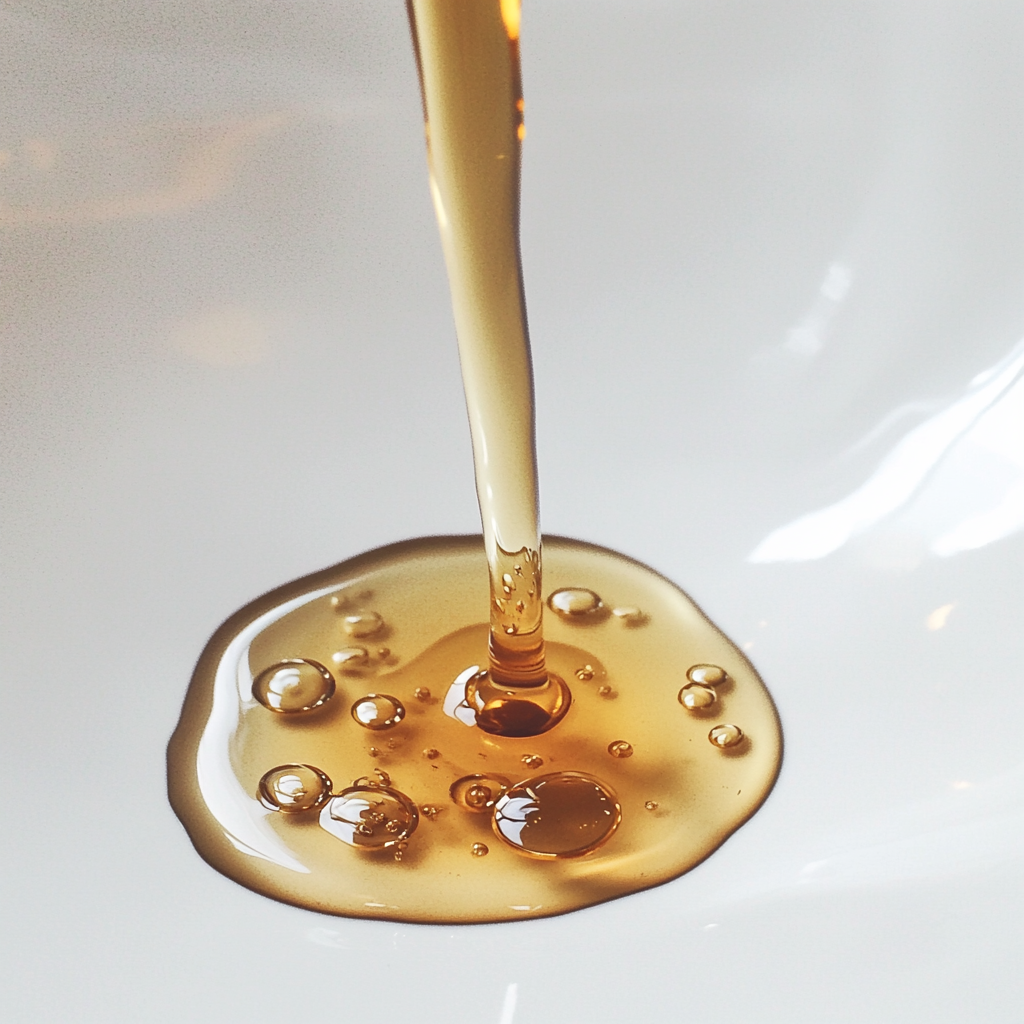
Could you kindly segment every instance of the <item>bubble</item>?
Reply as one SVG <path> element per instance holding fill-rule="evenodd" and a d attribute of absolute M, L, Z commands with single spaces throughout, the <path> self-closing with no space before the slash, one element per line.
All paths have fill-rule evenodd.
<path fill-rule="evenodd" d="M 405 707 L 397 698 L 387 694 L 377 694 L 371 693 L 359 699 L 352 705 L 351 714 L 355 721 L 366 728 L 377 731 L 391 728 L 397 725 L 405 716 Z"/>
<path fill-rule="evenodd" d="M 288 659 L 263 670 L 253 681 L 252 691 L 254 698 L 271 711 L 287 714 L 308 711 L 325 703 L 335 693 L 335 681 L 327 668 L 315 661 L 304 659 Z"/>
<path fill-rule="evenodd" d="M 652 811 L 656 811 L 659 805 L 657 801 L 649 800 L 644 803 L 645 810 Z"/>
<path fill-rule="evenodd" d="M 365 665 L 369 656 L 367 649 L 363 647 L 355 646 L 340 649 L 331 655 L 331 659 L 336 665 L 342 668 L 347 668 Z"/>
<path fill-rule="evenodd" d="M 692 682 L 706 685 L 712 687 L 722 684 L 727 678 L 727 673 L 719 666 L 708 664 L 698 664 L 691 667 L 687 672 L 687 676 Z"/>
<path fill-rule="evenodd" d="M 699 683 L 690 683 L 679 690 L 678 697 L 679 702 L 688 710 L 694 711 L 706 709 L 716 702 L 717 697 L 716 692 L 712 687 Z"/>
<path fill-rule="evenodd" d="M 381 752 L 378 747 L 371 746 L 368 751 L 370 757 L 375 758 L 379 757 Z"/>
<path fill-rule="evenodd" d="M 431 692 L 429 688 L 425 687 L 416 687 L 414 694 L 415 699 L 422 702 L 429 702 L 431 699 Z"/>
<path fill-rule="evenodd" d="M 621 809 L 613 793 L 597 779 L 584 773 L 568 771 L 537 777 L 518 784 L 509 789 L 495 805 L 492 822 L 495 833 L 507 844 L 517 850 L 541 858 L 565 858 L 581 856 L 594 851 L 610 838 L 621 820 Z"/>
<path fill-rule="evenodd" d="M 426 759 L 431 760 L 435 760 L 440 756 L 440 752 L 435 748 L 427 748 L 423 750 L 423 755 Z"/>
<path fill-rule="evenodd" d="M 351 846 L 367 850 L 404 848 L 404 843 L 417 827 L 419 816 L 415 804 L 404 794 L 387 786 L 373 784 L 363 779 L 329 800 L 320 812 L 319 823 L 322 829 Z"/>
<path fill-rule="evenodd" d="M 374 611 L 344 615 L 343 627 L 346 633 L 357 638 L 369 637 L 381 631 L 384 625 L 384 621 L 381 615 Z"/>
<path fill-rule="evenodd" d="M 434 820 L 442 809 L 432 804 L 423 804 L 420 809 L 421 813 L 429 820 Z"/>
<path fill-rule="evenodd" d="M 741 729 L 736 725 L 725 723 L 713 727 L 708 735 L 709 741 L 715 746 L 723 749 L 736 747 L 743 741 L 744 735 Z"/>
<path fill-rule="evenodd" d="M 582 618 L 600 611 L 603 607 L 600 596 L 591 590 L 583 588 L 564 588 L 555 591 L 550 595 L 547 602 L 550 609 L 563 618 Z"/>
<path fill-rule="evenodd" d="M 627 758 L 632 756 L 633 752 L 633 748 L 631 744 L 624 740 L 617 740 L 610 743 L 607 748 L 610 755 L 617 758 Z"/>
<path fill-rule="evenodd" d="M 459 779 L 450 786 L 450 794 L 454 803 L 464 810 L 477 813 L 491 810 L 510 785 L 510 781 L 506 777 L 489 774 L 472 774 Z"/>
<path fill-rule="evenodd" d="M 647 616 L 642 610 L 634 606 L 615 607 L 611 613 L 627 626 L 635 626 L 643 624 L 647 621 Z"/>
<path fill-rule="evenodd" d="M 478 858 L 486 856 L 489 852 L 489 848 L 483 843 L 478 842 L 471 845 L 470 851 L 473 856 Z"/>
<path fill-rule="evenodd" d="M 536 769 L 540 767 L 545 763 L 542 757 L 536 754 L 525 754 L 520 759 L 522 764 L 531 769 Z"/>
<path fill-rule="evenodd" d="M 604 698 L 609 699 L 615 698 L 611 685 L 601 685 L 597 691 L 598 695 Z"/>
<path fill-rule="evenodd" d="M 593 679 L 595 675 L 595 671 L 591 665 L 588 664 L 581 667 L 575 671 L 575 677 L 582 681 L 588 681 Z"/>
<path fill-rule="evenodd" d="M 386 647 L 381 647 L 377 649 L 376 655 L 378 659 L 383 660 L 387 660 L 391 656 L 391 652 L 390 648 Z"/>
<path fill-rule="evenodd" d="M 261 802 L 269 808 L 287 813 L 293 813 L 317 809 L 330 797 L 332 785 L 330 778 L 318 768 L 303 764 L 287 764 L 272 769 L 263 775 L 259 782 L 258 793 Z"/>

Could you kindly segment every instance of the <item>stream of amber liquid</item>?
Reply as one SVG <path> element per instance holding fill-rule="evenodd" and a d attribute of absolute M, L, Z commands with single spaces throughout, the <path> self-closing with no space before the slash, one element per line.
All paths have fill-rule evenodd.
<path fill-rule="evenodd" d="M 532 371 L 519 248 L 519 204 L 523 109 L 519 59 L 519 0 L 408 0 L 422 90 L 431 188 L 449 279 L 473 448 L 477 490 L 490 575 L 490 675 L 498 685 L 532 687 L 547 681 L 544 656 L 539 515 Z"/>

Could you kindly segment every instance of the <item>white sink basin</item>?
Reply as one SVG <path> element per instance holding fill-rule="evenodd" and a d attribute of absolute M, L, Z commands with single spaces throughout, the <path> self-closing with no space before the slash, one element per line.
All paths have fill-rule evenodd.
<path fill-rule="evenodd" d="M 0 247 L 2 262 L 4 746 L 9 789 L 0 1001 L 10 1022 L 285 1022 L 381 1018 L 442 1024 L 600 1024 L 636 1020 L 783 1024 L 1012 1021 L 1020 1015 L 1024 825 L 1024 370 L 1023 7 L 1019 4 L 530 2 L 522 22 L 526 115 L 522 245 L 534 346 L 544 528 L 623 550 L 678 581 L 749 654 L 778 702 L 787 745 L 781 777 L 763 809 L 709 860 L 669 885 L 564 917 L 512 925 L 437 928 L 331 918 L 271 902 L 233 884 L 198 859 L 165 799 L 164 754 L 195 659 L 213 628 L 259 592 L 364 550 L 405 537 L 479 529 L 447 286 L 427 186 L 416 76 L 401 2 L 26 0 L 0 10 Z"/>

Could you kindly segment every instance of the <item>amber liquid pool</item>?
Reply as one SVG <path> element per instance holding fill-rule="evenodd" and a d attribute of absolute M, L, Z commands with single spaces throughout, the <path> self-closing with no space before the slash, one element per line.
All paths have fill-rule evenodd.
<path fill-rule="evenodd" d="M 214 635 L 199 660 L 168 754 L 170 800 L 200 855 L 225 875 L 272 898 L 331 914 L 422 922 L 506 921 L 562 913 L 657 885 L 680 875 L 712 852 L 759 807 L 774 783 L 781 757 L 781 732 L 771 699 L 750 663 L 677 587 L 645 566 L 600 547 L 540 535 L 531 365 L 518 245 L 520 149 L 525 134 L 519 72 L 519 6 L 515 0 L 411 0 L 409 5 L 426 115 L 430 182 L 448 268 L 474 452 L 483 537 L 422 539 L 377 550 L 278 589 L 237 612 Z"/>

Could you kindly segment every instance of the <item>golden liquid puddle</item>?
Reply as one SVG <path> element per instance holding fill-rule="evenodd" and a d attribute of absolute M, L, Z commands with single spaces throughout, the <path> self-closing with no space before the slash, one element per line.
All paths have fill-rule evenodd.
<path fill-rule="evenodd" d="M 427 538 L 388 546 L 279 588 L 241 609 L 216 632 L 199 660 L 168 754 L 170 801 L 202 857 L 228 877 L 265 896 L 317 911 L 347 916 L 430 923 L 495 922 L 559 914 L 655 886 L 677 877 L 707 857 L 756 811 L 774 784 L 781 758 L 781 731 L 771 698 L 748 660 L 676 586 L 643 565 L 599 547 L 557 538 L 545 538 L 545 642 L 548 668 L 567 682 L 573 698 L 565 717 L 542 735 L 521 738 L 493 735 L 474 725 L 471 679 L 488 664 L 488 623 L 479 616 L 490 596 L 481 538 Z"/>

